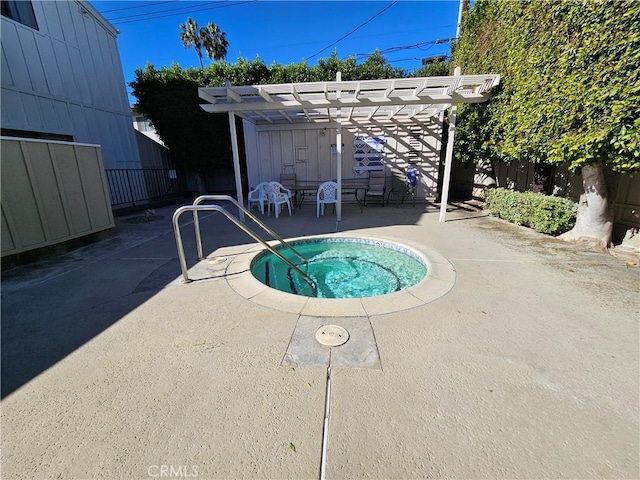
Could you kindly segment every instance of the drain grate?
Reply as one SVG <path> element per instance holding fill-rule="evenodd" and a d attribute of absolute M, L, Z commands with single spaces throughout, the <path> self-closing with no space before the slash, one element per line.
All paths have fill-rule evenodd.
<path fill-rule="evenodd" d="M 316 331 L 315 338 L 321 345 L 333 347 L 340 346 L 346 343 L 349 339 L 349 334 L 347 330 L 340 326 L 336 325 L 324 325 Z"/>

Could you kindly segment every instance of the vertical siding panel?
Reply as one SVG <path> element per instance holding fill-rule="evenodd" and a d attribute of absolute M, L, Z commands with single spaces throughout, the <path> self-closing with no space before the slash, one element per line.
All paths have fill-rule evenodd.
<path fill-rule="evenodd" d="M 85 116 L 85 110 L 79 105 L 69 103 L 69 109 L 73 127 L 74 135 L 74 139 L 76 142 L 95 143 L 99 143 L 94 141 L 88 129 L 88 120 Z"/>
<path fill-rule="evenodd" d="M 75 151 L 78 163 L 78 168 L 82 182 L 84 196 L 92 229 L 94 230 L 112 224 L 112 217 L 109 198 L 106 194 L 105 188 L 97 188 L 105 186 L 103 168 L 98 149 L 94 147 L 80 146 L 75 146 Z"/>
<path fill-rule="evenodd" d="M 335 166 L 337 155 L 331 152 L 330 145 L 325 155 L 319 156 L 318 161 L 316 178 L 319 180 L 329 180 L 334 177 Z M 328 144 L 335 144 L 337 149 L 336 132 L 336 128 L 331 127 L 327 136 L 330 139 Z"/>
<path fill-rule="evenodd" d="M 79 15 L 77 8 L 77 4 L 73 2 L 56 2 L 58 8 L 63 36 L 63 40 L 71 46 L 77 47 L 78 43 L 76 33 L 76 29 L 73 18 L 74 14 Z"/>
<path fill-rule="evenodd" d="M 56 156 L 61 178 L 64 179 L 62 183 L 64 190 L 64 195 L 68 202 L 68 208 L 72 232 L 76 235 L 90 230 L 90 222 L 84 195 L 80 174 L 78 168 L 78 160 L 75 154 L 73 145 L 67 144 L 59 144 L 56 149 Z"/>
<path fill-rule="evenodd" d="M 266 131 L 260 131 L 258 134 L 258 144 L 257 169 L 258 183 L 266 180 L 266 168 L 271 168 L 269 167 L 271 160 L 271 149 L 270 132 Z"/>
<path fill-rule="evenodd" d="M 105 156 L 109 155 L 109 158 L 118 159 L 123 162 L 127 169 L 133 166 L 125 154 L 124 146 L 125 141 L 117 125 L 116 116 L 114 115 L 107 115 L 101 111 L 102 123 L 101 133 L 102 139 L 100 143 L 106 147 L 103 152 Z"/>
<path fill-rule="evenodd" d="M 23 145 L 26 152 L 25 161 L 33 186 L 37 204 L 45 227 L 47 241 L 59 240 L 69 236 L 71 232 L 68 226 L 60 193 L 57 183 L 51 180 L 56 178 L 53 166 L 53 160 L 47 143 L 39 142 L 30 142 Z"/>
<path fill-rule="evenodd" d="M 331 153 L 331 145 L 334 141 L 335 128 L 330 125 L 324 131 L 326 135 L 320 135 L 318 145 L 317 154 L 315 157 L 315 162 L 309 166 L 307 180 L 316 180 L 322 178 L 320 164 L 327 159 L 331 159 L 334 157 Z"/>
<path fill-rule="evenodd" d="M 101 61 L 99 64 L 101 69 L 101 74 L 104 80 L 104 91 L 106 94 L 102 96 L 104 107 L 117 110 L 119 106 L 119 100 L 122 95 L 121 90 L 121 86 L 125 81 L 120 77 L 119 73 L 121 70 L 118 65 L 114 65 L 112 52 L 113 50 L 111 40 L 115 40 L 108 32 L 101 28 L 97 28 L 97 32 L 101 47 L 99 52 Z"/>
<path fill-rule="evenodd" d="M 279 166 L 281 161 L 282 153 L 282 140 L 280 131 L 271 131 L 270 133 L 271 143 L 270 162 L 268 167 L 268 171 L 265 172 L 266 180 L 272 180 L 275 170 L 279 171 Z"/>
<path fill-rule="evenodd" d="M 55 67 L 51 66 L 53 71 L 48 73 L 52 78 L 52 93 L 60 98 L 66 98 L 75 101 L 81 101 L 81 94 L 76 81 L 78 76 L 74 74 L 74 67 L 71 61 L 69 49 L 67 45 L 54 39 L 51 43 L 51 47 L 53 51 L 52 58 L 55 58 Z M 58 86 L 58 80 L 60 83 Z"/>
<path fill-rule="evenodd" d="M 79 49 L 75 48 L 69 48 L 67 49 L 71 65 L 71 69 L 64 72 L 64 77 L 63 82 L 67 85 L 74 86 L 77 94 L 73 93 L 69 96 L 75 101 L 79 101 L 90 106 L 92 103 L 91 77 L 92 73 L 87 70 L 88 66 L 85 66 Z M 75 78 L 79 80 L 76 82 Z"/>
<path fill-rule="evenodd" d="M 70 213 L 70 206 L 66 196 L 66 190 L 64 186 L 64 180 L 61 174 L 58 162 L 58 158 L 56 150 L 57 145 L 49 143 L 48 146 L 49 154 L 51 158 L 51 163 L 53 174 L 52 178 L 55 182 L 56 187 L 58 191 L 64 217 L 64 222 L 70 236 L 74 233 L 72 229 L 72 221 Z"/>
<path fill-rule="evenodd" d="M 294 163 L 295 167 L 296 179 L 301 180 L 307 178 L 307 170 L 309 164 L 316 155 L 317 157 L 318 134 L 319 130 L 312 130 L 308 129 L 303 131 L 304 133 L 304 146 L 308 147 L 306 151 L 306 162 Z"/>
<path fill-rule="evenodd" d="M 9 67 L 7 58 L 5 52 L 4 43 L 0 44 L 1 58 L 1 74 L 0 81 L 2 85 L 10 86 L 14 86 L 13 78 Z"/>
<path fill-rule="evenodd" d="M 278 162 L 275 163 L 274 179 L 278 179 L 281 172 L 284 164 L 294 164 L 294 130 L 283 130 L 282 133 L 282 148 L 280 157 Z"/>
<path fill-rule="evenodd" d="M 23 105 L 27 123 L 27 128 L 32 129 L 42 129 L 44 125 L 41 117 L 39 99 L 35 95 L 25 94 L 20 94 L 19 96 L 21 101 Z"/>
<path fill-rule="evenodd" d="M 41 58 L 35 36 L 45 38 L 40 35 L 36 34 L 33 30 L 25 28 L 18 28 L 18 35 L 24 58 L 29 74 L 32 86 L 32 90 L 43 93 L 50 93 L 46 82 L 43 65 L 43 62 L 51 62 L 53 59 L 45 58 Z"/>
<path fill-rule="evenodd" d="M 39 102 L 42 115 L 43 128 L 49 132 L 56 133 L 63 131 L 61 125 L 59 122 L 59 118 L 55 109 L 54 103 L 51 99 L 45 98 L 40 98 Z"/>
<path fill-rule="evenodd" d="M 53 38 L 63 40 L 64 36 L 59 11 L 60 5 L 67 2 L 41 2 L 44 19 L 46 17 L 47 27 L 46 33 Z"/>
<path fill-rule="evenodd" d="M 59 101 L 53 101 L 53 108 L 58 118 L 58 122 L 60 126 L 60 132 L 64 134 L 68 134 L 73 136 L 75 141 L 77 141 L 73 133 L 73 122 L 69 110 L 69 104 L 65 102 Z"/>
<path fill-rule="evenodd" d="M 14 86 L 20 89 L 27 90 L 31 90 L 32 86 L 30 76 L 26 64 L 26 59 L 22 51 L 22 47 L 18 35 L 16 24 L 3 19 L 1 20 L 2 38 L 2 46 L 6 55 L 7 67 L 11 72 Z"/>
<path fill-rule="evenodd" d="M 62 77 L 59 68 L 60 62 L 56 54 L 51 38 L 47 37 L 42 37 L 39 42 L 39 48 L 41 57 L 47 59 L 48 65 L 44 72 L 49 92 L 52 96 L 62 97 L 66 95 L 65 87 L 62 82 Z M 68 69 L 71 66 L 67 66 Z"/>
<path fill-rule="evenodd" d="M 85 16 L 82 16 L 82 29 L 79 33 L 79 44 L 78 46 L 84 69 L 87 84 L 89 89 L 91 101 L 89 103 L 94 106 L 103 105 L 101 98 L 103 90 L 102 86 L 103 80 L 95 64 L 99 57 L 99 53 L 93 54 L 91 46 L 98 48 L 98 40 L 95 31 L 96 26 L 94 22 L 89 19 Z"/>
<path fill-rule="evenodd" d="M 3 255 L 12 253 L 18 246 L 13 238 L 13 234 L 16 230 L 14 225 L 6 208 L 7 204 L 2 197 L 2 204 L 0 209 L 1 219 L 1 228 L 0 233 L 1 251 Z"/>
<path fill-rule="evenodd" d="M 2 147 L 2 173 L 0 177 L 2 185 L 2 200 L 4 208 L 10 208 L 11 218 L 20 220 L 15 224 L 17 244 L 21 247 L 36 247 L 45 242 L 46 236 L 39 213 L 32 184 L 25 163 L 25 155 L 20 141 L 4 141 Z"/>
<path fill-rule="evenodd" d="M 49 223 L 40 194 L 40 185 L 38 185 L 37 179 L 32 165 L 31 154 L 34 146 L 32 143 L 20 142 L 23 158 L 24 165 L 27 175 L 30 189 L 32 193 L 43 234 L 45 241 L 50 241 L 52 238 Z M 39 162 L 47 163 L 48 159 L 39 157 Z"/>
<path fill-rule="evenodd" d="M 24 129 L 28 128 L 28 124 L 25 110 L 19 93 L 15 91 L 3 88 L 1 97 L 2 105 L 0 112 L 2 119 L 2 125 L 12 128 Z"/>
<path fill-rule="evenodd" d="M 139 168 L 140 162 L 140 153 L 138 149 L 135 134 L 132 137 L 131 132 L 133 131 L 132 122 L 132 118 L 130 114 L 122 114 L 120 115 L 112 115 L 110 118 L 112 119 L 114 128 L 117 132 L 118 144 L 118 152 L 119 158 L 123 158 L 127 161 L 130 168 Z M 108 141 L 111 139 L 105 139 Z"/>

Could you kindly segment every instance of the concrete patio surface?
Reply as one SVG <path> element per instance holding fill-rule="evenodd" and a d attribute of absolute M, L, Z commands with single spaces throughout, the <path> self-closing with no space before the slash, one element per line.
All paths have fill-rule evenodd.
<path fill-rule="evenodd" d="M 639 428 L 640 269 L 608 254 L 593 252 L 491 217 L 466 205 L 451 206 L 447 223 L 439 223 L 435 205 L 369 206 L 345 205 L 340 224 L 330 212 L 316 220 L 314 205 L 308 204 L 291 216 L 261 217 L 284 238 L 342 232 L 423 246 L 443 256 L 456 273 L 453 288 L 427 299 L 406 297 L 391 309 L 384 296 L 372 307 L 361 303 L 361 314 L 343 320 L 357 331 L 372 331 L 378 357 L 364 368 L 333 366 L 325 478 L 423 479 L 428 478 L 640 478 Z M 321 463 L 327 368 L 285 361 L 294 334 L 317 324 L 339 323 L 330 306 L 302 316 L 304 299 L 273 295 L 269 302 L 233 283 L 232 263 L 198 262 L 190 216 L 182 216 L 184 242 L 191 273 L 207 272 L 201 279 L 183 285 L 171 220 L 176 206 L 157 209 L 149 221 L 141 213 L 117 219 L 112 237 L 56 258 L 2 272 L 2 479 L 144 479 L 148 478 L 277 479 L 319 478 Z M 233 259 L 256 243 L 217 212 L 200 215 L 205 255 Z"/>

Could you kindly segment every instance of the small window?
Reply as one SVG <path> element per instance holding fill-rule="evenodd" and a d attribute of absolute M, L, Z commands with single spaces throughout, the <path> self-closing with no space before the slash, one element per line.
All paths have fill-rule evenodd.
<path fill-rule="evenodd" d="M 74 137 L 70 135 L 44 132 L 28 131 L 12 129 L 8 129 L 2 128 L 0 131 L 0 135 L 4 137 L 10 137 L 27 138 L 45 140 L 63 141 L 70 142 L 74 142 Z"/>
<path fill-rule="evenodd" d="M 32 3 L 31 1 L 17 0 L 1 0 L 1 15 L 25 25 L 38 31 L 38 28 Z"/>

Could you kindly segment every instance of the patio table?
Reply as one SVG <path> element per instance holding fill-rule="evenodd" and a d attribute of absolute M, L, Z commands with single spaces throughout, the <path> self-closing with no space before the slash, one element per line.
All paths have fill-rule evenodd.
<path fill-rule="evenodd" d="M 293 186 L 287 187 L 294 192 L 294 208 L 301 208 L 304 201 L 305 197 L 315 197 L 319 186 L 325 181 L 298 181 Z M 349 181 L 342 181 L 342 194 L 350 193 L 349 194 L 353 193 L 362 213 L 363 209 L 362 203 L 358 197 L 358 191 L 367 189 L 368 185 L 364 183 Z"/>

